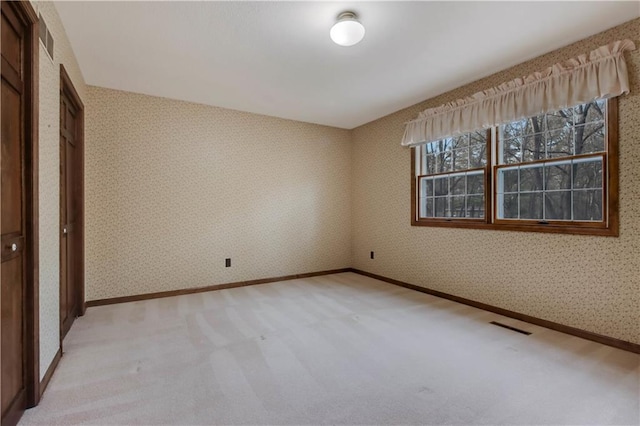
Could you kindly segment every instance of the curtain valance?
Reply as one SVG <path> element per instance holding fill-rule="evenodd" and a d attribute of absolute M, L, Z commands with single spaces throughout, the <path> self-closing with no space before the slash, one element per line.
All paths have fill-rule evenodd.
<path fill-rule="evenodd" d="M 495 87 L 435 108 L 428 109 L 420 113 L 417 118 L 407 123 L 403 139 L 401 144 L 405 146 L 415 145 L 490 127 L 507 122 L 591 101 L 598 98 L 614 97 L 629 92 L 628 72 L 623 53 L 627 50 L 635 50 L 635 45 L 630 39 L 614 42 L 564 62 L 556 64 L 545 70 L 507 82 Z"/>

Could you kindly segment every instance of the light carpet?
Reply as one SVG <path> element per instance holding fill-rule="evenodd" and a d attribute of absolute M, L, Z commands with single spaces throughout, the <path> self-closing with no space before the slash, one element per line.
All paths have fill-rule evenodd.
<path fill-rule="evenodd" d="M 189 295 L 91 308 L 74 325 L 64 343 L 64 355 L 39 406 L 26 412 L 21 425 L 88 424 L 132 425 L 279 424 L 394 424 L 640 424 L 640 359 L 638 355 L 521 322 L 352 273 L 345 273 Z M 495 320 L 533 332 L 529 337 L 488 323 Z"/>

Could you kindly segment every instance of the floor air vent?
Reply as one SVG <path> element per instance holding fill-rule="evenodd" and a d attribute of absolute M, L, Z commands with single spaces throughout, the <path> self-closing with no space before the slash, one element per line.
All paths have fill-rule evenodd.
<path fill-rule="evenodd" d="M 523 330 L 510 326 L 494 321 L 493 321 L 489 323 L 491 324 L 508 329 L 525 335 L 529 335 L 533 333 Z"/>

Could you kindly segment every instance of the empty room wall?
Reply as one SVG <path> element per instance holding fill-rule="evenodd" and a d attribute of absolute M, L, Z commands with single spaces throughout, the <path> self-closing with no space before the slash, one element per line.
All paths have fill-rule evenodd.
<path fill-rule="evenodd" d="M 59 265 L 59 239 L 60 235 L 59 216 L 59 158 L 60 64 L 64 65 L 81 99 L 85 99 L 85 83 L 63 26 L 53 3 L 49 2 L 31 2 L 37 13 L 41 14 L 54 40 L 54 54 L 52 60 L 41 42 L 39 52 L 39 214 L 39 280 L 40 376 L 43 377 L 60 346 Z"/>
<path fill-rule="evenodd" d="M 344 130 L 161 98 L 89 86 L 86 104 L 86 300 L 92 300 L 134 295 L 349 267 L 350 260 L 351 133 Z M 225 269 L 225 258 L 232 258 L 232 266 Z"/>
<path fill-rule="evenodd" d="M 640 48 L 640 18 L 620 26 L 408 108 L 353 130 L 353 242 L 353 267 L 406 282 L 635 343 L 640 343 L 640 259 L 640 172 L 640 56 L 640 49 L 627 54 L 631 88 L 631 94 L 621 98 L 619 104 L 620 126 L 620 238 L 501 231 L 418 227 L 410 226 L 410 150 L 400 146 L 405 122 L 416 117 L 419 112 L 497 85 L 503 82 L 532 73 L 615 40 L 629 38 Z M 371 250 L 376 252 L 375 260 L 368 259 Z"/>

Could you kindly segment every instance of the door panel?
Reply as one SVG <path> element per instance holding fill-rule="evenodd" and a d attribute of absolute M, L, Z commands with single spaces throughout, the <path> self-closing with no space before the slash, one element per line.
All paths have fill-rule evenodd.
<path fill-rule="evenodd" d="M 23 315 L 21 303 L 3 303 L 7 301 L 19 301 L 24 297 L 22 285 L 11 285 L 22 281 L 23 265 L 21 255 L 2 262 L 1 278 L 2 282 L 2 358 L 2 406 L 4 412 L 24 390 L 23 376 L 24 376 L 22 357 L 23 357 Z"/>
<path fill-rule="evenodd" d="M 1 241 L 1 282 L 0 305 L 2 320 L 0 354 L 2 382 L 1 391 L 2 424 L 16 422 L 25 407 L 26 373 L 26 309 L 25 230 L 26 226 L 25 191 L 25 115 L 23 93 L 23 43 L 25 27 L 17 17 L 12 7 L 2 1 L 2 42 L 1 125 L 1 168 L 0 189 L 2 210 L 0 223 Z"/>
<path fill-rule="evenodd" d="M 21 97 L 10 84 L 3 79 L 2 84 L 2 121 L 3 125 L 2 132 L 2 204 L 11 208 L 3 210 L 1 220 L 2 233 L 20 232 L 22 228 L 22 182 L 23 178 L 22 145 L 20 127 Z"/>
<path fill-rule="evenodd" d="M 68 275 L 67 242 L 66 234 L 64 232 L 67 222 L 67 215 L 66 202 L 67 198 L 66 191 L 67 187 L 66 166 L 66 140 L 61 136 L 60 143 L 60 233 L 60 310 L 61 332 L 61 339 L 66 334 L 65 325 L 68 321 L 68 305 L 66 296 L 67 292 Z M 61 117 L 63 117 L 62 113 L 61 109 Z"/>
<path fill-rule="evenodd" d="M 66 151 L 67 159 L 67 233 L 67 248 L 68 278 L 67 293 L 66 295 L 68 307 L 68 311 L 74 318 L 79 315 L 78 304 L 78 294 L 77 290 L 79 283 L 77 273 L 78 268 L 76 263 L 78 251 L 77 247 L 78 198 L 76 189 L 77 175 L 77 169 L 73 167 L 76 163 L 76 148 L 73 139 L 69 139 L 67 145 Z M 68 122 L 75 136 L 75 121 L 68 118 Z"/>
<path fill-rule="evenodd" d="M 19 71 L 21 70 L 22 58 L 22 47 L 21 43 L 24 32 L 24 28 L 18 19 L 12 11 L 5 8 L 3 12 L 7 9 L 3 15 L 2 24 L 2 55 L 11 67 Z"/>
<path fill-rule="evenodd" d="M 61 94 L 60 105 L 60 225 L 61 232 L 60 237 L 60 302 L 61 336 L 64 337 L 80 312 L 79 287 L 81 283 L 78 260 L 81 241 L 79 237 L 81 202 L 79 164 L 81 158 L 78 151 L 78 131 L 77 110 L 63 90 Z"/>

